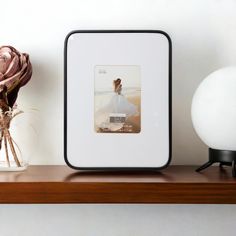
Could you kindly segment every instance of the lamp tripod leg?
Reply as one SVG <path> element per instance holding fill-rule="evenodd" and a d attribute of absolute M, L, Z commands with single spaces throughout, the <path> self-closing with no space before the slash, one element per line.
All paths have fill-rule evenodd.
<path fill-rule="evenodd" d="M 207 162 L 198 168 L 197 167 L 196 172 L 199 172 L 207 168 L 213 164 L 215 162 L 209 161 Z"/>
<path fill-rule="evenodd" d="M 232 162 L 232 173 L 233 177 L 236 177 L 236 163 L 234 159 Z"/>
<path fill-rule="evenodd" d="M 220 163 L 219 167 L 222 168 L 224 167 L 222 166 L 232 166 L 232 163 L 230 162 L 220 162 Z"/>

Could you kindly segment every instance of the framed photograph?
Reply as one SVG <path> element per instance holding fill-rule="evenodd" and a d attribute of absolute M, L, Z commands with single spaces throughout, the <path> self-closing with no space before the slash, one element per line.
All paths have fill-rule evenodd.
<path fill-rule="evenodd" d="M 169 163 L 171 158 L 171 39 L 164 31 L 138 30 L 91 30 L 89 31 L 74 31 L 68 34 L 65 41 L 64 68 L 64 151 L 66 163 L 71 167 L 77 169 L 158 169 L 166 167 Z"/>
<path fill-rule="evenodd" d="M 140 66 L 134 65 L 99 65 L 95 66 L 94 85 L 94 122 L 95 132 L 100 133 L 139 133 L 141 130 L 141 86 L 140 81 L 141 75 Z"/>

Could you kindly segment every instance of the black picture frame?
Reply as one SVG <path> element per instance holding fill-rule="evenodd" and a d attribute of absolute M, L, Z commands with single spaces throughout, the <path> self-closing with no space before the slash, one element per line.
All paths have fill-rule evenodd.
<path fill-rule="evenodd" d="M 165 168 L 170 164 L 172 156 L 172 42 L 170 36 L 165 32 L 161 30 L 74 30 L 67 34 L 64 43 L 64 159 L 67 165 L 71 168 L 77 170 L 90 170 L 113 171 L 156 171 L 161 170 Z M 169 85 L 168 91 L 169 95 L 169 157 L 165 165 L 158 167 L 80 167 L 72 165 L 69 161 L 67 157 L 67 54 L 68 40 L 70 36 L 77 33 L 82 33 L 80 34 L 87 33 L 155 33 L 164 35 L 167 38 L 169 46 L 169 72 L 168 70 L 169 76 L 169 81 L 168 85 Z"/>

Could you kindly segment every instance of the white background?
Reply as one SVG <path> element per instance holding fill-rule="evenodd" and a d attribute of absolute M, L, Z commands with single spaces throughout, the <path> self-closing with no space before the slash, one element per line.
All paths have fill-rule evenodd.
<path fill-rule="evenodd" d="M 18 101 L 22 106 L 38 108 L 38 119 L 31 119 L 38 131 L 39 141 L 34 154 L 31 159 L 32 164 L 64 164 L 63 155 L 63 41 L 66 34 L 73 29 L 159 29 L 167 31 L 172 38 L 173 45 L 173 164 L 200 164 L 207 159 L 207 148 L 197 137 L 193 130 L 190 117 L 190 107 L 193 94 L 201 80 L 211 72 L 221 67 L 236 64 L 236 1 L 230 0 L 207 0 L 203 1 L 191 0 L 136 1 L 122 0 L 96 0 L 56 1 L 42 0 L 38 1 L 26 0 L 19 1 L 15 0 L 8 1 L 0 0 L 1 11 L 0 30 L 0 45 L 7 44 L 13 45 L 20 50 L 30 54 L 34 69 L 34 74 L 31 82 L 23 89 Z M 81 235 L 85 236 L 128 235 L 140 236 L 145 235 L 235 235 L 236 206 L 211 206 L 201 205 L 195 206 L 183 205 L 131 205 L 94 205 L 51 205 L 35 205 L 7 206 L 0 206 L 0 217 L 1 235 Z"/>

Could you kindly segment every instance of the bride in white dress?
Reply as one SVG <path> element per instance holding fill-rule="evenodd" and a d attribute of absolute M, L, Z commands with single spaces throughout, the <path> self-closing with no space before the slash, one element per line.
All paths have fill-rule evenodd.
<path fill-rule="evenodd" d="M 128 101 L 122 93 L 122 85 L 121 80 L 122 79 L 118 78 L 117 79 L 113 81 L 114 93 L 115 93 L 112 97 L 110 101 L 102 108 L 98 110 L 95 114 L 96 119 L 95 123 L 98 128 L 105 129 L 112 131 L 116 131 L 122 128 L 125 122 L 126 121 L 120 122 L 110 122 L 110 118 L 111 116 L 115 116 L 117 114 L 118 117 L 124 117 L 124 119 L 126 119 L 131 116 L 135 116 L 139 114 L 137 106 Z"/>

